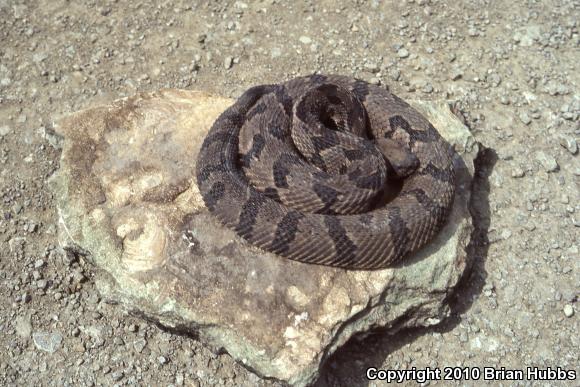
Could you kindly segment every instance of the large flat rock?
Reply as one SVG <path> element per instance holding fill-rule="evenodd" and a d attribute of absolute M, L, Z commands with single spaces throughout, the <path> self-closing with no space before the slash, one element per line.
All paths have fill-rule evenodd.
<path fill-rule="evenodd" d="M 129 310 L 151 318 L 166 326 L 193 333 L 211 347 L 222 348 L 259 375 L 285 381 L 293 385 L 305 385 L 315 380 L 321 364 L 353 335 L 381 327 L 394 332 L 405 327 L 428 326 L 438 323 L 450 313 L 446 299 L 468 267 L 466 249 L 472 229 L 468 205 L 473 164 L 478 148 L 469 132 L 451 113 L 445 104 L 413 102 L 458 151 L 456 161 L 458 176 L 455 204 L 447 225 L 433 242 L 397 267 L 378 271 L 354 271 L 304 264 L 284 259 L 250 246 L 231 231 L 220 226 L 204 207 L 194 176 L 197 152 L 211 124 L 233 100 L 194 91 L 162 90 L 154 93 L 144 93 L 103 106 L 79 112 L 63 119 L 57 125 L 57 130 L 65 138 L 60 169 L 50 181 L 57 194 L 63 247 L 84 253 L 100 270 L 99 289 L 104 295 L 119 302 Z"/>

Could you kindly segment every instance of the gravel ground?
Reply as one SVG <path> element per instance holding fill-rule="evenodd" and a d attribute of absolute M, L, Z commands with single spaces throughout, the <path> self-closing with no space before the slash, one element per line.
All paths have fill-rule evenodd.
<path fill-rule="evenodd" d="M 350 75 L 387 85 L 400 97 L 450 101 L 487 151 L 480 157 L 474 205 L 477 227 L 472 248 L 474 271 L 453 299 L 453 316 L 437 329 L 404 332 L 394 337 L 378 333 L 347 345 L 328 362 L 317 385 L 372 386 L 386 383 L 365 380 L 365 368 L 488 367 L 515 369 L 537 366 L 579 371 L 578 300 L 579 288 L 580 164 L 578 154 L 580 99 L 578 92 L 580 55 L 578 28 L 580 2 L 572 0 L 518 1 L 320 1 L 290 2 L 278 0 L 197 2 L 193 1 L 26 1 L 0 0 L 0 243 L 0 385 L 172 385 L 279 386 L 276 382 L 261 380 L 224 354 L 216 355 L 192 338 L 170 334 L 101 300 L 92 280 L 95 270 L 81 259 L 62 253 L 57 244 L 57 212 L 46 180 L 59 165 L 60 145 L 51 128 L 61 115 L 135 93 L 166 87 L 200 89 L 235 97 L 250 85 L 278 81 L 315 71 Z M 579 380 L 539 384 L 577 385 Z M 470 386 L 481 382 L 463 381 L 457 383 Z"/>

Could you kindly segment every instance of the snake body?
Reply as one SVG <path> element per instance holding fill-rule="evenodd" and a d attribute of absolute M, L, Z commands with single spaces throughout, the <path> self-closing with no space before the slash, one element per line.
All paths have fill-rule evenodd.
<path fill-rule="evenodd" d="M 352 269 L 378 269 L 388 267 L 424 245 L 434 237 L 444 224 L 452 206 L 455 189 L 451 147 L 425 118 L 405 102 L 382 87 L 344 76 L 316 74 L 291 80 L 281 84 L 256 86 L 249 89 L 215 121 L 200 149 L 196 167 L 197 182 L 206 206 L 223 224 L 257 247 L 300 262 Z M 398 186 L 398 192 L 390 202 L 384 199 L 389 186 Z"/>

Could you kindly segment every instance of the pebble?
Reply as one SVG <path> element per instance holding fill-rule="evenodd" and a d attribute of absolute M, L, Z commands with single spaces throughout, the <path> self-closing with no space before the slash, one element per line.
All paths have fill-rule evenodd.
<path fill-rule="evenodd" d="M 576 155 L 578 152 L 578 147 L 576 139 L 566 136 L 562 136 L 560 139 L 560 145 L 567 149 L 572 155 Z"/>
<path fill-rule="evenodd" d="M 165 356 L 159 356 L 157 359 L 160 364 L 166 364 L 168 360 L 167 359 Z"/>
<path fill-rule="evenodd" d="M 4 126 L 0 126 L 0 136 L 4 136 L 10 133 L 11 131 L 10 127 L 5 125 Z"/>
<path fill-rule="evenodd" d="M 427 83 L 422 89 L 423 92 L 426 93 L 432 93 L 434 89 L 433 86 L 429 83 Z"/>
<path fill-rule="evenodd" d="M 122 370 L 118 371 L 116 371 L 111 374 L 111 377 L 113 381 L 119 381 L 123 378 L 124 374 Z"/>
<path fill-rule="evenodd" d="M 48 284 L 48 283 L 45 279 L 41 279 L 37 281 L 36 280 L 36 285 L 38 289 L 45 290 L 47 288 Z"/>
<path fill-rule="evenodd" d="M 526 125 L 528 125 L 531 123 L 531 119 L 528 113 L 522 112 L 524 113 L 520 113 L 519 117 L 520 121 Z"/>
<path fill-rule="evenodd" d="M 554 172 L 558 170 L 559 166 L 555 158 L 541 151 L 536 154 L 536 158 L 540 163 L 546 172 Z"/>
<path fill-rule="evenodd" d="M 524 177 L 525 173 L 523 169 L 520 167 L 516 167 L 512 169 L 512 171 L 511 176 L 514 178 L 520 178 Z"/>
<path fill-rule="evenodd" d="M 24 292 L 21 297 L 21 301 L 24 303 L 27 303 L 31 301 L 31 296 L 28 292 Z"/>
<path fill-rule="evenodd" d="M 394 70 L 390 70 L 388 74 L 389 74 L 389 76 L 392 80 L 397 81 L 400 79 L 401 71 L 397 69 L 392 69 Z"/>
<path fill-rule="evenodd" d="M 308 44 L 312 43 L 312 39 L 310 37 L 306 36 L 301 36 L 299 39 L 300 42 L 304 44 Z"/>
<path fill-rule="evenodd" d="M 372 73 L 376 73 L 380 70 L 379 66 L 375 63 L 366 63 L 364 66 L 366 70 Z"/>
<path fill-rule="evenodd" d="M 34 264 L 34 268 L 37 269 L 42 268 L 45 264 L 44 260 L 40 259 L 39 259 L 37 260 L 36 260 Z"/>
<path fill-rule="evenodd" d="M 138 353 L 141 353 L 144 349 L 147 344 L 147 342 L 145 339 L 141 338 L 142 339 L 135 340 L 133 344 L 135 349 Z"/>
<path fill-rule="evenodd" d="M 454 81 L 461 79 L 463 75 L 463 71 L 459 68 L 458 67 L 454 67 L 451 71 L 450 75 L 450 79 Z"/>
<path fill-rule="evenodd" d="M 409 56 L 409 52 L 406 48 L 402 47 L 404 48 L 400 48 L 397 52 L 397 56 L 400 58 L 407 58 Z"/>
<path fill-rule="evenodd" d="M 566 317 L 572 317 L 574 315 L 574 311 L 573 307 L 569 304 L 566 304 L 563 310 Z"/>
<path fill-rule="evenodd" d="M 224 68 L 227 70 L 231 68 L 233 64 L 233 58 L 231 56 L 227 56 L 224 60 Z"/>
<path fill-rule="evenodd" d="M 36 332 L 32 334 L 33 341 L 37 349 L 50 353 L 54 353 L 60 348 L 63 338 L 61 334 L 59 333 Z"/>

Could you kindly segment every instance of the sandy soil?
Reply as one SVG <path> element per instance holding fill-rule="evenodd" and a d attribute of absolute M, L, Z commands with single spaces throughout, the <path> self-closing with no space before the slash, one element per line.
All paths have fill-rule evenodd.
<path fill-rule="evenodd" d="M 474 271 L 452 300 L 454 315 L 438 328 L 405 332 L 394 337 L 379 333 L 347 345 L 326 364 L 318 386 L 380 386 L 386 382 L 366 380 L 366 368 L 489 367 L 525 370 L 530 366 L 579 372 L 578 299 L 580 279 L 579 255 L 580 225 L 580 166 L 577 143 L 580 132 L 578 2 L 573 0 L 517 1 L 316 1 L 296 2 L 276 0 L 258 1 L 26 1 L 0 0 L 0 333 L 0 385 L 110 385 L 267 386 L 280 384 L 261 380 L 224 354 L 216 355 L 191 338 L 172 335 L 101 300 L 92 281 L 94 269 L 83 261 L 58 249 L 56 208 L 46 180 L 59 165 L 60 145 L 52 130 L 53 122 L 67 113 L 142 91 L 167 87 L 200 89 L 234 97 L 253 84 L 275 82 L 315 71 L 350 75 L 387 85 L 400 97 L 451 101 L 486 150 L 481 157 L 474 204 L 477 227 L 472 248 Z M 462 380 L 461 385 L 497 384 L 481 377 L 479 381 Z M 577 385 L 577 381 L 543 382 L 539 385 Z M 504 384 L 528 385 L 526 380 Z M 429 383 L 447 386 L 449 380 Z"/>

